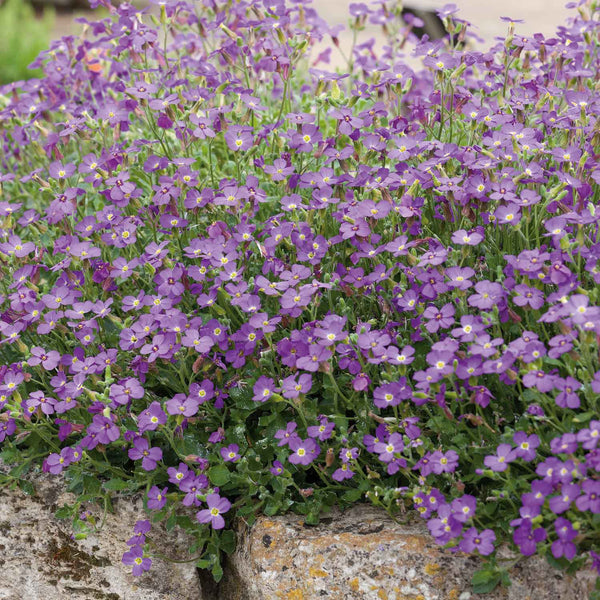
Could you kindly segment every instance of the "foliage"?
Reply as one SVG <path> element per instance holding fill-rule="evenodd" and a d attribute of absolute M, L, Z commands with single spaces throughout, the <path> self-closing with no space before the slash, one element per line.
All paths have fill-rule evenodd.
<path fill-rule="evenodd" d="M 34 61 L 41 51 L 48 47 L 54 22 L 54 10 L 46 8 L 41 19 L 36 19 L 32 5 L 22 0 L 4 0 L 0 6 L 0 30 L 2 34 L 0 38 L 0 83 L 5 84 L 13 81 L 33 78 L 42 76 L 41 70 L 30 70 L 29 65 Z"/>
<path fill-rule="evenodd" d="M 450 34 L 448 42 L 418 42 L 400 19 L 397 4 L 351 5 L 350 26 L 358 31 L 368 22 L 384 26 L 389 43 L 381 49 L 370 43 L 354 45 L 344 75 L 327 69 L 331 49 L 309 59 L 314 42 L 338 37 L 307 3 L 155 0 L 160 18 L 97 0 L 111 16 L 88 26 L 84 37 L 57 41 L 36 62 L 45 76 L 3 88 L 0 128 L 3 147 L 1 185 L 0 437 L 3 461 L 16 464 L 4 480 L 30 491 L 24 473 L 40 461 L 49 473 L 64 473 L 79 502 L 59 509 L 60 517 L 72 518 L 79 536 L 94 524 L 85 507 L 99 498 L 109 510 L 111 495 L 143 491 L 151 520 L 140 519 L 122 560 L 140 575 L 162 549 L 151 523 L 184 528 L 195 538 L 190 559 L 221 577 L 220 555 L 235 548 L 231 518 L 296 511 L 313 524 L 327 508 L 368 500 L 394 514 L 412 503 L 440 545 L 490 558 L 472 583 L 481 592 L 508 581 L 494 554 L 504 540 L 525 556 L 537 553 L 570 572 L 590 562 L 598 570 L 600 483 L 599 359 L 598 121 L 598 5 L 592 0 L 580 2 L 577 14 L 550 39 L 520 37 L 511 21 L 507 38 L 485 53 L 468 50 L 469 29 L 449 5 L 439 11 Z M 412 43 L 424 67 L 410 67 L 401 54 Z"/>

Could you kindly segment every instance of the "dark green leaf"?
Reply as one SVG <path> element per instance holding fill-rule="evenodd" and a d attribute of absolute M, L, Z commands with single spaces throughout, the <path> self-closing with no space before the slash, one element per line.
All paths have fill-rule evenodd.
<path fill-rule="evenodd" d="M 362 490 L 356 489 L 351 489 L 346 492 L 342 495 L 342 499 L 348 502 L 355 502 L 361 498 L 363 494 Z"/>
<path fill-rule="evenodd" d="M 223 465 L 217 465 L 212 467 L 208 471 L 208 476 L 212 484 L 216 486 L 222 486 L 229 482 L 230 478 L 230 473 L 228 469 Z"/>
<path fill-rule="evenodd" d="M 54 514 L 54 516 L 58 519 L 65 519 L 70 518 L 73 514 L 73 507 L 67 505 L 63 505 L 63 506 L 56 510 Z"/>
<path fill-rule="evenodd" d="M 118 478 L 113 478 L 103 483 L 102 486 L 106 491 L 119 491 L 123 490 L 128 489 L 129 485 L 128 482 Z"/>
<path fill-rule="evenodd" d="M 35 493 L 35 489 L 32 483 L 26 480 L 20 479 L 18 483 L 19 487 L 25 494 L 30 495 L 34 495 Z"/>
<path fill-rule="evenodd" d="M 235 549 L 236 545 L 236 538 L 235 533 L 231 530 L 227 530 L 222 533 L 220 537 L 220 541 L 219 545 L 221 550 L 230 555 Z"/>
<path fill-rule="evenodd" d="M 500 582 L 501 578 L 500 574 L 496 571 L 488 568 L 484 568 L 475 572 L 472 577 L 471 581 L 474 593 L 483 594 L 488 593 L 494 590 Z"/>

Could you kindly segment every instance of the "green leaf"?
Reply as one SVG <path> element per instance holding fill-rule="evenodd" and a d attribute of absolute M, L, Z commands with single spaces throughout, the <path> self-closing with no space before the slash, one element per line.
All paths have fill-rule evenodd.
<path fill-rule="evenodd" d="M 564 570 L 569 566 L 569 561 L 563 557 L 556 559 L 549 550 L 546 554 L 546 559 L 549 564 L 553 567 L 560 570 Z"/>
<path fill-rule="evenodd" d="M 597 415 L 597 413 L 595 412 L 584 412 L 586 413 L 581 413 L 577 415 L 573 418 L 573 421 L 577 423 L 583 423 L 587 422 Z"/>
<path fill-rule="evenodd" d="M 304 520 L 304 522 L 308 525 L 318 525 L 320 520 L 319 517 L 319 513 L 309 512 L 306 516 Z"/>
<path fill-rule="evenodd" d="M 226 530 L 221 534 L 219 543 L 220 549 L 224 551 L 225 553 L 230 554 L 235 550 L 236 544 L 236 537 L 234 531 L 230 530 Z"/>
<path fill-rule="evenodd" d="M 26 480 L 20 479 L 18 483 L 19 488 L 26 494 L 29 495 L 34 495 L 35 493 L 35 489 L 32 483 Z"/>
<path fill-rule="evenodd" d="M 473 574 L 471 581 L 474 593 L 483 594 L 493 591 L 501 581 L 501 576 L 497 571 L 484 568 Z"/>
<path fill-rule="evenodd" d="M 128 489 L 129 485 L 128 482 L 118 478 L 112 478 L 101 485 L 107 491 L 119 491 L 123 490 Z"/>
<path fill-rule="evenodd" d="M 213 577 L 217 583 L 222 579 L 223 574 L 223 570 L 220 564 L 221 563 L 217 563 L 213 566 L 212 571 L 212 573 Z"/>
<path fill-rule="evenodd" d="M 212 484 L 219 487 L 224 485 L 229 482 L 230 478 L 230 473 L 228 469 L 223 465 L 217 465 L 212 467 L 208 471 L 208 476 Z"/>
<path fill-rule="evenodd" d="M 171 531 L 175 527 L 177 520 L 177 516 L 175 513 L 171 513 L 165 522 L 165 527 L 167 531 Z"/>
<path fill-rule="evenodd" d="M 54 516 L 58 519 L 66 519 L 71 517 L 73 513 L 73 507 L 70 506 L 65 504 L 61 507 L 55 511 Z"/>
<path fill-rule="evenodd" d="M 359 489 L 350 489 L 342 495 L 342 499 L 348 502 L 355 502 L 361 498 L 363 494 L 363 492 Z"/>
<path fill-rule="evenodd" d="M 263 513 L 268 516 L 272 516 L 274 515 L 279 511 L 280 507 L 280 502 L 277 500 L 273 499 L 266 504 Z"/>
<path fill-rule="evenodd" d="M 101 489 L 101 483 L 97 477 L 90 475 L 83 475 L 83 489 L 84 493 L 89 494 L 95 495 L 99 493 Z"/>

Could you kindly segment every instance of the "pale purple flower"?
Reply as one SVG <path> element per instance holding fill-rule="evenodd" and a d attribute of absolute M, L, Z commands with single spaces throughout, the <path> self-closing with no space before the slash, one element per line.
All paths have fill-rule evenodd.
<path fill-rule="evenodd" d="M 230 510 L 232 504 L 225 498 L 223 498 L 218 494 L 213 493 L 206 496 L 206 502 L 209 508 L 199 511 L 196 515 L 198 522 L 205 524 L 206 523 L 210 523 L 213 529 L 223 529 L 225 525 L 225 521 L 222 515 Z"/>
<path fill-rule="evenodd" d="M 472 527 L 463 533 L 463 537 L 459 545 L 460 550 L 464 552 L 471 553 L 476 550 L 483 556 L 491 554 L 494 550 L 494 543 L 496 539 L 495 533 L 490 529 L 486 529 L 479 533 L 475 527 Z"/>
<path fill-rule="evenodd" d="M 132 574 L 135 576 L 139 576 L 143 574 L 143 572 L 147 571 L 151 568 L 152 562 L 150 558 L 144 556 L 143 547 L 140 545 L 133 545 L 131 549 L 123 554 L 122 559 L 123 564 L 132 566 Z"/>
<path fill-rule="evenodd" d="M 167 486 L 162 489 L 161 490 L 158 486 L 154 485 L 148 492 L 147 496 L 148 500 L 147 504 L 148 508 L 154 510 L 159 510 L 165 506 L 167 499 L 166 495 L 168 490 Z"/>
<path fill-rule="evenodd" d="M 497 448 L 497 454 L 484 457 L 484 464 L 493 471 L 498 472 L 503 472 L 508 468 L 508 464 L 514 460 L 517 456 L 516 452 L 510 444 L 500 444 Z"/>
<path fill-rule="evenodd" d="M 292 437 L 289 441 L 289 447 L 293 452 L 288 459 L 290 463 L 295 464 L 307 465 L 314 461 L 320 452 L 320 448 L 312 438 L 308 438 L 304 441 L 299 437 Z"/>

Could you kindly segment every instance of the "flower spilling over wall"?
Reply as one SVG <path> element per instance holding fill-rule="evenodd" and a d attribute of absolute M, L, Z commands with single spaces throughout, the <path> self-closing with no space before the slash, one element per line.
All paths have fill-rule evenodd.
<path fill-rule="evenodd" d="M 584 0 L 554 38 L 519 36 L 510 21 L 507 38 L 486 52 L 469 50 L 470 28 L 448 5 L 440 13 L 451 36 L 445 41 L 417 41 L 393 3 L 351 4 L 350 26 L 359 32 L 367 23 L 384 28 L 387 44 L 356 43 L 346 57 L 346 73 L 333 72 L 329 62 L 340 32 L 322 20 L 308 2 L 154 0 L 150 11 L 93 0 L 110 12 L 101 22 L 84 22 L 84 34 L 57 41 L 35 61 L 45 77 L 3 87 L 0 98 L 1 171 L 0 176 L 0 438 L 3 461 L 17 464 L 2 480 L 28 488 L 24 475 L 38 460 L 49 473 L 64 473 L 79 502 L 58 512 L 72 519 L 78 536 L 95 525 L 86 502 L 142 491 L 149 515 L 140 519 L 122 560 L 141 575 L 162 548 L 151 524 L 185 528 L 194 538 L 189 558 L 221 578 L 220 555 L 236 546 L 230 520 L 294 510 L 314 524 L 325 509 L 367 499 L 395 514 L 413 504 L 439 545 L 489 557 L 489 565 L 476 577 L 476 590 L 492 589 L 505 575 L 494 554 L 504 540 L 525 555 L 541 553 L 560 568 L 600 567 L 600 421 L 599 306 L 600 251 L 598 203 L 600 178 L 599 14 L 596 0 Z M 334 45 L 320 54 L 311 51 L 318 41 Z"/>

